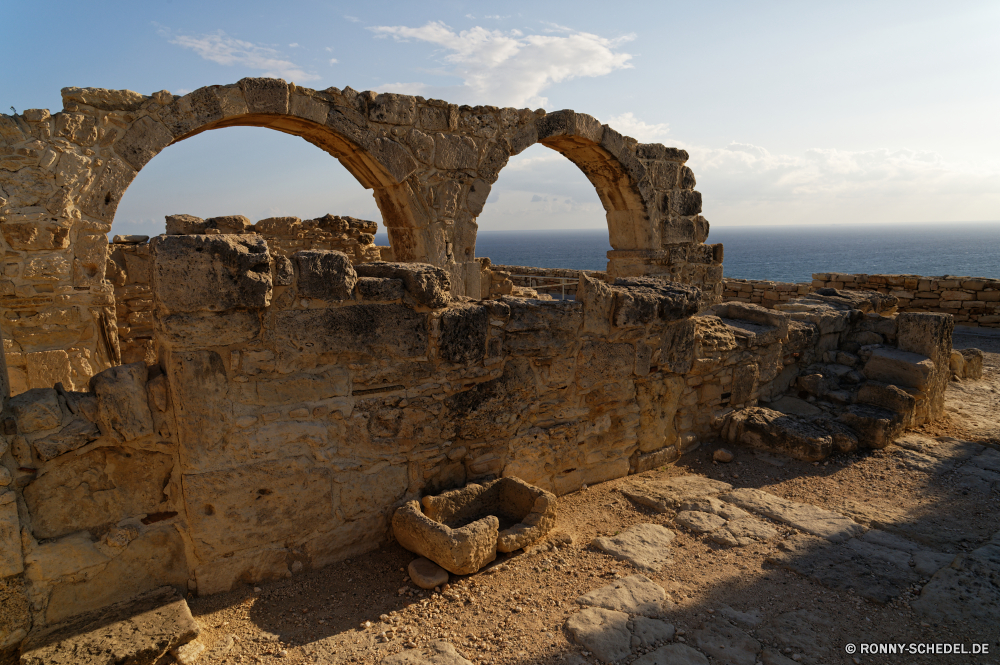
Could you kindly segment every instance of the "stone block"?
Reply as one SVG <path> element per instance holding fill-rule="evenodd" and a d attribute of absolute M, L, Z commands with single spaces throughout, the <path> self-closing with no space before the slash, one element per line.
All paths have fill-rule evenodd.
<path fill-rule="evenodd" d="M 63 416 L 56 391 L 51 388 L 35 388 L 22 393 L 10 399 L 8 407 L 16 420 L 18 431 L 23 434 L 55 428 L 61 424 Z"/>
<path fill-rule="evenodd" d="M 945 301 L 962 301 L 975 299 L 975 294 L 964 291 L 946 290 L 941 292 L 940 297 Z"/>
<path fill-rule="evenodd" d="M 398 125 L 412 125 L 416 119 L 416 100 L 413 96 L 390 93 L 381 93 L 373 101 L 369 110 L 369 118 L 374 122 Z"/>
<path fill-rule="evenodd" d="M 279 114 L 288 114 L 289 98 L 289 86 L 284 80 L 273 78 L 259 78 L 247 77 L 237 82 L 243 92 L 250 113 Z"/>
<path fill-rule="evenodd" d="M 150 160 L 173 141 L 173 136 L 168 128 L 148 115 L 132 123 L 126 132 L 114 145 L 115 152 L 125 161 L 137 171 L 144 167 Z"/>
<path fill-rule="evenodd" d="M 207 222 L 201 218 L 185 214 L 177 214 L 165 216 L 166 226 L 166 235 L 180 235 L 203 234 L 207 227 Z"/>
<path fill-rule="evenodd" d="M 399 279 L 367 277 L 359 277 L 355 286 L 358 296 L 362 301 L 389 302 L 401 300 L 405 292 L 403 281 Z"/>
<path fill-rule="evenodd" d="M 427 355 L 428 349 L 427 315 L 398 304 L 361 304 L 345 307 L 322 310 L 304 310 L 279 312 L 276 317 L 276 339 L 284 346 L 301 352 L 307 350 L 314 353 L 331 352 L 364 354 L 370 356 L 415 357 Z"/>
<path fill-rule="evenodd" d="M 3 237 L 13 250 L 44 250 L 63 249 L 69 246 L 69 237 L 70 227 L 61 225 L 56 220 L 20 223 L 14 222 L 5 222 L 0 227 Z"/>
<path fill-rule="evenodd" d="M 44 472 L 24 488 L 24 498 L 32 518 L 32 530 L 36 538 L 53 538 L 84 529 L 94 528 L 130 517 L 167 510 L 165 490 L 170 480 L 173 468 L 173 457 L 166 454 L 139 450 L 102 447 L 78 456 L 64 456 L 49 463 Z M 92 478 L 91 482 L 81 482 L 81 478 Z"/>
<path fill-rule="evenodd" d="M 150 243 L 154 258 L 153 277 L 153 289 L 158 302 L 167 312 L 222 311 L 229 309 L 260 309 L 269 306 L 272 292 L 269 250 L 263 238 L 255 235 L 236 236 L 230 235 L 178 235 L 157 237 Z"/>
<path fill-rule="evenodd" d="M 372 277 L 396 279 L 402 280 L 407 292 L 418 304 L 433 308 L 445 307 L 451 300 L 451 284 L 447 273 L 442 269 L 427 264 L 373 262 L 355 265 L 355 271 L 359 277 Z"/>
<path fill-rule="evenodd" d="M 487 306 L 456 304 L 443 312 L 440 318 L 440 336 L 438 340 L 439 357 L 449 363 L 474 364 L 482 362 L 486 354 L 486 344 L 488 339 L 490 314 Z"/>
<path fill-rule="evenodd" d="M 301 538 L 333 520 L 334 498 L 329 470 L 317 466 L 307 457 L 290 457 L 284 459 L 263 461 L 234 468 L 184 476 L 185 500 L 195 550 L 201 560 L 211 560 L 228 553 Z"/>
<path fill-rule="evenodd" d="M 168 586 L 101 610 L 79 616 L 62 623 L 36 628 L 21 647 L 21 664 L 26 665 L 80 665 L 84 663 L 127 663 L 131 665 L 154 665 L 171 650 L 198 637 L 200 629 L 183 598 L 172 588 Z M 101 655 L 92 659 L 91 653 Z"/>
<path fill-rule="evenodd" d="M 37 458 L 43 461 L 47 461 L 56 457 L 84 446 L 100 437 L 101 433 L 96 424 L 80 417 L 76 417 L 56 433 L 33 441 L 32 445 L 36 452 Z"/>
<path fill-rule="evenodd" d="M 0 579 L 19 574 L 23 571 L 23 565 L 20 526 L 16 502 L 12 500 L 15 496 L 10 492 L 0 495 Z"/>
<path fill-rule="evenodd" d="M 104 433 L 116 437 L 125 442 L 153 433 L 153 423 L 146 396 L 147 367 L 143 362 L 109 368 L 90 379 L 90 386 L 98 401 L 98 420 Z"/>
<path fill-rule="evenodd" d="M 296 252 L 292 257 L 298 268 L 297 292 L 301 298 L 316 298 L 330 302 L 336 302 L 351 299 L 357 279 L 357 274 L 349 258 L 343 252 L 328 250 L 309 250 Z"/>
<path fill-rule="evenodd" d="M 261 330 L 261 319 L 255 311 L 231 310 L 224 312 L 195 312 L 171 314 L 161 317 L 155 321 L 160 339 L 167 342 L 174 348 L 201 348 L 215 346 L 227 346 L 246 343 L 257 338 Z"/>
<path fill-rule="evenodd" d="M 435 168 L 445 170 L 476 169 L 479 162 L 479 150 L 474 140 L 468 137 L 436 133 L 434 137 L 435 145 L 434 164 Z"/>
<path fill-rule="evenodd" d="M 878 348 L 873 350 L 870 358 L 865 365 L 863 371 L 868 379 L 894 385 L 922 390 L 928 387 L 935 371 L 935 364 L 931 359 L 923 355 L 892 348 Z"/>
<path fill-rule="evenodd" d="M 209 218 L 205 220 L 206 225 L 206 229 L 214 229 L 218 231 L 222 234 L 243 234 L 251 232 L 253 226 L 249 220 L 243 215 L 230 215 Z"/>

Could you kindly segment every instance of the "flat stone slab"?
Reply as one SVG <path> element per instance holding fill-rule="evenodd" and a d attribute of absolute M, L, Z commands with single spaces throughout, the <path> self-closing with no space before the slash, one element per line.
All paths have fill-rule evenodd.
<path fill-rule="evenodd" d="M 954 623 L 968 621 L 973 625 L 992 626 L 1000 625 L 1000 589 L 995 581 L 1000 578 L 1000 537 L 994 537 L 993 541 L 967 554 L 960 555 L 948 566 L 940 569 L 922 590 L 919 598 L 911 603 L 911 607 L 918 613 L 934 621 Z"/>
<path fill-rule="evenodd" d="M 691 500 L 719 494 L 733 489 L 730 484 L 697 475 L 688 475 L 670 478 L 660 481 L 635 481 L 627 485 L 621 490 L 626 497 L 638 503 L 652 508 L 662 513 L 675 509 L 685 502 Z"/>
<path fill-rule="evenodd" d="M 691 632 L 691 641 L 699 649 L 720 662 L 732 665 L 754 665 L 757 660 L 757 655 L 761 649 L 761 644 L 741 630 L 724 621 L 712 620 L 703 623 L 700 628 Z"/>
<path fill-rule="evenodd" d="M 832 542 L 842 542 L 856 536 L 860 536 L 865 530 L 861 525 L 840 514 L 811 505 L 788 500 L 760 490 L 749 488 L 740 488 L 719 496 L 721 499 L 788 525 L 800 530 L 826 539 Z"/>
<path fill-rule="evenodd" d="M 809 536 L 797 536 L 782 542 L 783 550 L 768 557 L 769 562 L 810 578 L 831 589 L 853 592 L 861 596 L 883 604 L 903 593 L 910 586 L 920 579 L 909 565 L 910 555 L 903 551 L 891 549 L 854 539 L 841 543 L 833 544 L 823 539 Z"/>
<path fill-rule="evenodd" d="M 675 536 L 671 530 L 656 524 L 645 523 L 634 525 L 614 537 L 598 537 L 592 542 L 596 548 L 620 559 L 628 561 L 641 570 L 656 572 L 673 559 L 669 547 Z"/>
<path fill-rule="evenodd" d="M 429 643 L 425 646 L 420 648 L 407 650 L 388 656 L 380 662 L 384 665 L 472 665 L 471 661 L 463 657 L 450 642 L 438 640 Z"/>
<path fill-rule="evenodd" d="M 660 616 L 666 596 L 665 589 L 644 575 L 631 575 L 582 595 L 577 600 L 577 604 L 625 612 L 632 615 L 642 615 L 650 617 Z"/>
<path fill-rule="evenodd" d="M 663 621 L 643 616 L 639 616 L 632 620 L 632 632 L 631 645 L 633 649 L 654 647 L 658 643 L 669 642 L 673 639 L 675 632 L 674 626 Z"/>
<path fill-rule="evenodd" d="M 628 627 L 629 617 L 627 613 L 600 608 L 588 608 L 571 616 L 566 622 L 566 628 L 574 641 L 593 653 L 602 662 L 614 662 L 630 655 L 632 635 Z"/>
<path fill-rule="evenodd" d="M 192 616 L 185 600 L 171 587 L 162 587 L 131 600 L 110 606 L 31 633 L 21 647 L 21 665 L 116 665 L 123 662 L 132 665 L 152 665 L 169 651 L 195 639 L 201 630 Z"/>
<path fill-rule="evenodd" d="M 420 557 L 415 559 L 409 564 L 407 569 L 410 579 L 418 586 L 424 589 L 433 589 L 447 583 L 449 579 L 449 573 L 443 568 L 432 561 L 424 557 Z"/>
<path fill-rule="evenodd" d="M 664 646 L 633 661 L 633 665 L 709 665 L 708 659 L 697 650 L 684 644 L 677 643 Z"/>

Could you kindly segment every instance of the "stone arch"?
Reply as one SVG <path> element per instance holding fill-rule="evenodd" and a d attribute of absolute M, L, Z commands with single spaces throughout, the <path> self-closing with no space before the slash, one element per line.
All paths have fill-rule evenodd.
<path fill-rule="evenodd" d="M 162 92 L 152 97 L 153 102 L 171 100 L 131 122 L 122 134 L 109 144 L 114 154 L 92 189 L 81 202 L 82 210 L 109 224 L 125 190 L 141 169 L 157 154 L 168 146 L 209 130 L 235 126 L 263 127 L 300 137 L 338 159 L 364 188 L 372 189 L 399 261 L 432 261 L 437 253 L 417 231 L 428 227 L 428 221 L 407 180 L 420 166 L 402 145 L 368 126 L 367 117 L 359 108 L 366 105 L 360 94 L 349 89 L 337 95 L 299 88 L 280 79 L 244 79 L 233 85 L 204 87 L 177 99 Z"/>

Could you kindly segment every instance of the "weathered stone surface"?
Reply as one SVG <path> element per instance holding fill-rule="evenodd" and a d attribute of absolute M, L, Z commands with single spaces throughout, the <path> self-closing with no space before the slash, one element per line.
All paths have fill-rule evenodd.
<path fill-rule="evenodd" d="M 82 455 L 58 458 L 49 463 L 45 472 L 24 488 L 24 497 L 32 517 L 32 529 L 36 538 L 51 538 L 121 520 L 127 517 L 163 511 L 167 500 L 164 491 L 170 479 L 173 467 L 173 457 L 162 453 L 105 447 L 95 449 Z"/>
<path fill-rule="evenodd" d="M 395 511 L 392 520 L 393 535 L 404 548 L 428 558 L 452 573 L 461 575 L 474 573 L 496 558 L 496 545 L 499 532 L 499 518 L 489 515 L 457 529 L 453 529 L 428 517 L 421 511 L 419 501 L 410 501 Z"/>
<path fill-rule="evenodd" d="M 724 621 L 712 620 L 703 623 L 701 627 L 691 632 L 691 641 L 698 648 L 710 656 L 720 661 L 734 665 L 753 665 L 757 660 L 757 655 L 761 649 L 760 643 L 742 631 Z"/>
<path fill-rule="evenodd" d="M 920 390 L 927 388 L 935 371 L 935 364 L 929 357 L 893 348 L 877 348 L 872 351 L 871 357 L 864 366 L 864 373 L 867 378 L 889 384 L 913 388 Z"/>
<path fill-rule="evenodd" d="M 407 569 L 410 579 L 418 586 L 424 589 L 433 589 L 441 586 L 447 583 L 449 579 L 448 571 L 436 564 L 432 561 L 424 557 L 420 557 L 415 559 L 409 564 Z"/>
<path fill-rule="evenodd" d="M 51 429 L 60 425 L 63 418 L 56 391 L 51 388 L 36 388 L 27 391 L 10 399 L 8 406 L 16 419 L 18 431 L 22 433 L 31 433 L 37 431 Z"/>
<path fill-rule="evenodd" d="M 948 566 L 940 569 L 922 590 L 919 598 L 910 604 L 921 615 L 932 620 L 950 623 L 975 622 L 980 625 L 995 625 L 1000 619 L 1000 592 L 995 582 L 1000 574 L 1000 533 L 992 541 L 973 551 L 959 556 Z"/>
<path fill-rule="evenodd" d="M 631 634 L 627 626 L 629 617 L 626 613 L 599 608 L 588 608 L 568 617 L 565 626 L 572 639 L 594 654 L 594 656 L 603 662 L 608 663 L 619 660 L 629 655 L 631 650 Z"/>
<path fill-rule="evenodd" d="M 674 626 L 663 621 L 643 616 L 637 616 L 632 619 L 632 647 L 641 649 L 654 647 L 658 643 L 669 642 L 673 639 L 675 632 Z"/>
<path fill-rule="evenodd" d="M 253 310 L 231 310 L 224 312 L 187 312 L 167 315 L 156 319 L 157 332 L 162 335 L 161 339 L 180 349 L 192 346 L 202 346 L 205 340 L 214 340 L 214 345 L 225 346 L 250 342 L 260 334 L 261 328 L 260 316 Z"/>
<path fill-rule="evenodd" d="M 13 498 L 13 494 L 9 493 L 0 494 L 0 579 L 21 573 L 23 569 L 22 550 L 20 534 L 20 526 L 16 502 L 4 500 Z"/>
<path fill-rule="evenodd" d="M 193 235 L 177 236 L 171 235 L 157 237 L 151 242 L 154 258 L 154 271 L 153 287 L 159 303 L 168 312 L 221 311 L 235 308 L 258 309 L 268 306 L 271 298 L 271 275 L 267 245 L 262 238 L 252 235 L 243 236 L 221 235 L 211 236 Z M 192 273 L 200 277 L 196 280 L 189 279 Z"/>
<path fill-rule="evenodd" d="M 662 587 L 643 575 L 631 575 L 589 592 L 579 597 L 576 602 L 581 605 L 597 607 L 623 612 L 632 615 L 641 615 L 649 617 L 659 617 L 662 613 L 666 594 Z"/>
<path fill-rule="evenodd" d="M 252 226 L 251 222 L 244 215 L 228 215 L 226 216 L 213 217 L 205 220 L 208 229 L 213 229 L 222 234 L 241 234 L 249 232 Z"/>
<path fill-rule="evenodd" d="M 143 362 L 111 368 L 94 376 L 91 380 L 91 389 L 98 399 L 98 420 L 105 434 L 115 436 L 126 442 L 153 433 L 153 422 L 146 394 L 147 368 Z"/>
<path fill-rule="evenodd" d="M 419 304 L 434 308 L 445 307 L 451 300 L 450 292 L 451 286 L 447 273 L 441 269 L 425 264 L 412 264 L 377 262 L 356 265 L 355 269 L 359 277 L 373 277 L 399 279 L 403 281 L 406 291 Z"/>
<path fill-rule="evenodd" d="M 380 662 L 384 665 L 472 665 L 471 661 L 463 657 L 449 642 L 439 640 L 429 642 L 427 646 L 415 649 L 410 649 L 388 656 Z"/>
<path fill-rule="evenodd" d="M 716 515 L 699 511 L 679 511 L 676 516 L 676 521 L 686 527 L 699 534 L 712 532 L 726 524 L 726 520 Z"/>
<path fill-rule="evenodd" d="M 385 302 L 392 302 L 401 300 L 404 296 L 405 292 L 403 281 L 399 279 L 364 277 L 359 277 L 355 287 L 359 298 L 364 301 Z"/>
<path fill-rule="evenodd" d="M 86 445 L 101 436 L 100 430 L 96 424 L 78 416 L 72 420 L 55 434 L 51 434 L 43 438 L 31 441 L 36 453 L 39 460 L 46 461 Z"/>
<path fill-rule="evenodd" d="M 310 250 L 297 252 L 292 256 L 298 267 L 298 294 L 304 298 L 317 298 L 332 302 L 347 300 L 353 298 L 353 292 L 357 279 L 357 275 L 347 254 L 337 251 Z"/>
<path fill-rule="evenodd" d="M 684 644 L 670 644 L 660 648 L 633 661 L 633 665 L 708 665 L 709 661 L 705 656 L 695 649 Z"/>
<path fill-rule="evenodd" d="M 666 564 L 672 561 L 672 554 L 669 547 L 675 536 L 673 532 L 666 528 L 655 524 L 637 524 L 612 537 L 598 537 L 592 542 L 595 547 L 617 558 L 628 561 L 641 570 L 652 572 L 657 572 Z"/>
<path fill-rule="evenodd" d="M 69 237 L 70 227 L 61 225 L 54 220 L 50 222 L 4 223 L 0 228 L 3 236 L 12 249 L 19 250 L 44 250 L 63 249 L 69 246 Z"/>
<path fill-rule="evenodd" d="M 841 515 L 812 505 L 795 502 L 752 488 L 739 488 L 721 495 L 720 498 L 748 510 L 792 526 L 806 532 L 834 542 L 841 542 L 864 532 L 864 527 Z"/>
<path fill-rule="evenodd" d="M 165 216 L 166 227 L 165 231 L 166 235 L 176 235 L 203 234 L 207 227 L 207 222 L 200 217 L 184 214 L 176 214 Z"/>
<path fill-rule="evenodd" d="M 622 490 L 625 495 L 632 500 L 655 509 L 660 512 L 665 512 L 680 507 L 684 502 L 694 499 L 717 495 L 732 489 L 732 485 L 700 476 L 691 475 L 670 478 L 660 481 L 649 481 L 637 479 L 627 484 Z"/>
<path fill-rule="evenodd" d="M 135 665 L 153 665 L 170 650 L 197 637 L 200 630 L 186 603 L 172 587 L 164 587 L 135 599 L 114 605 L 98 612 L 82 615 L 64 623 L 37 629 L 31 633 L 21 648 L 21 664 L 26 665 L 110 665 L 120 663 Z"/>
<path fill-rule="evenodd" d="M 466 305 L 457 307 L 450 307 L 442 315 L 440 319 L 441 332 L 438 345 L 441 358 L 450 363 L 477 363 L 482 361 L 486 354 L 486 348 L 489 330 L 489 320 L 490 316 L 488 308 L 481 305 Z"/>

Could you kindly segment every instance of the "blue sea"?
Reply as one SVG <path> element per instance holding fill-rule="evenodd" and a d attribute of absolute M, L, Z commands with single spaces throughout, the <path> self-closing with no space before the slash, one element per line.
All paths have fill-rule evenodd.
<path fill-rule="evenodd" d="M 902 273 L 926 275 L 954 275 L 1000 278 L 1000 226 L 997 222 L 896 225 L 854 224 L 791 226 L 712 227 L 708 242 L 724 244 L 724 273 L 726 277 L 794 282 L 810 281 L 812 273 L 825 272 L 862 273 Z M 488 257 L 496 264 L 557 268 L 606 270 L 606 253 L 610 248 L 606 230 L 479 231 L 475 255 Z M 375 238 L 378 244 L 388 244 L 387 236 L 382 232 Z"/>

